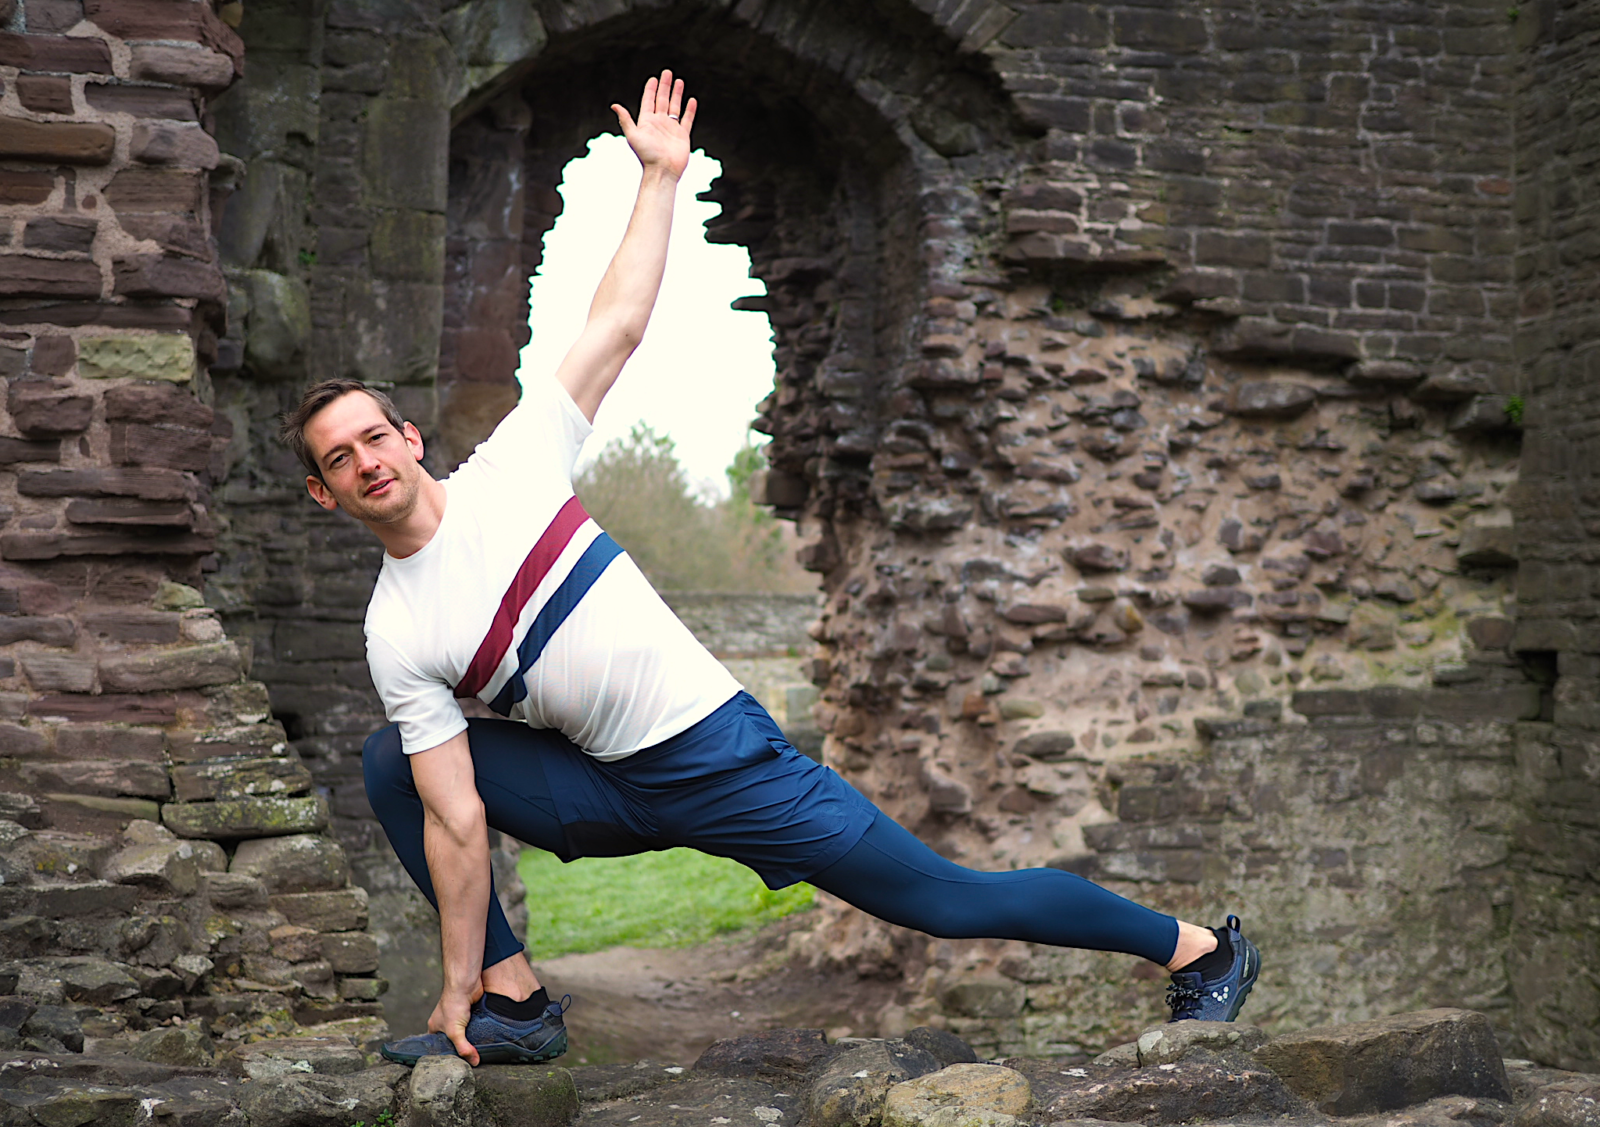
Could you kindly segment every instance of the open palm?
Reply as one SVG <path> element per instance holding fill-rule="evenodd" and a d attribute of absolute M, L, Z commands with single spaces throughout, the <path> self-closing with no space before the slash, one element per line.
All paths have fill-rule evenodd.
<path fill-rule="evenodd" d="M 693 97 L 683 104 L 684 83 L 681 79 L 674 81 L 671 70 L 664 70 L 659 78 L 652 77 L 645 83 L 637 120 L 620 104 L 611 105 L 626 139 L 641 163 L 648 169 L 654 167 L 675 177 L 681 176 L 687 164 L 690 152 L 690 135 L 698 104 Z"/>

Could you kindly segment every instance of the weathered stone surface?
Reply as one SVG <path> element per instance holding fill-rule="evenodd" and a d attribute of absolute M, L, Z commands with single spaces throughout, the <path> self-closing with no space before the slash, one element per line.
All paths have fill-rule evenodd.
<path fill-rule="evenodd" d="M 173 840 L 128 845 L 113 855 L 101 871 L 105 879 L 120 883 L 151 887 L 169 895 L 191 896 L 198 888 L 199 874 L 193 847 L 187 842 Z"/>
<path fill-rule="evenodd" d="M 716 1041 L 704 1051 L 694 1065 L 695 1072 L 713 1075 L 739 1077 L 768 1077 L 778 1080 L 803 1076 L 845 1051 L 842 1046 L 828 1044 L 822 1030 L 778 1030 Z"/>
<path fill-rule="evenodd" d="M 423 1057 L 412 1070 L 410 1078 L 411 1122 L 415 1127 L 476 1127 L 478 1112 L 472 1066 L 456 1056 Z"/>
<path fill-rule="evenodd" d="M 1070 732 L 1053 730 L 1030 733 L 1018 740 L 1014 748 L 1017 753 L 1046 762 L 1057 762 L 1065 760 L 1077 744 L 1075 738 Z"/>
<path fill-rule="evenodd" d="M 20 431 L 30 437 L 57 437 L 81 432 L 87 428 L 92 416 L 94 401 L 91 396 L 59 390 L 44 381 L 13 381 L 8 389 L 7 408 Z"/>
<path fill-rule="evenodd" d="M 180 763 L 169 769 L 178 801 L 194 801 L 262 796 L 287 796 L 305 793 L 311 785 L 310 775 L 300 761 L 279 757 L 230 757 L 208 759 L 193 763 Z"/>
<path fill-rule="evenodd" d="M 302 834 L 240 842 L 228 871 L 255 876 L 263 882 L 271 893 L 300 893 L 344 888 L 349 882 L 350 870 L 344 849 L 334 840 L 321 835 Z"/>
<path fill-rule="evenodd" d="M 1039 1068 L 1012 1061 L 1035 1083 L 1036 1093 L 1047 1121 L 1094 1119 L 1151 1124 L 1190 1122 L 1197 1114 L 1217 1120 L 1246 1116 L 1269 1118 L 1301 1111 L 1304 1106 L 1271 1071 L 1234 1068 L 1193 1060 L 1161 1067 L 1132 1070 L 1084 1066 L 1084 1076 L 1042 1076 Z"/>
<path fill-rule="evenodd" d="M 59 297 L 99 298 L 102 287 L 100 272 L 92 262 L 31 256 L 18 254 L 0 255 L 0 296 Z"/>
<path fill-rule="evenodd" d="M 1314 405 L 1316 398 L 1315 390 L 1305 385 L 1275 381 L 1243 381 L 1234 387 L 1228 403 L 1228 412 L 1245 418 L 1286 419 L 1297 417 Z"/>
<path fill-rule="evenodd" d="M 1600 1076 L 1593 1074 L 1566 1074 L 1561 1078 L 1538 1085 L 1524 1095 L 1520 1093 L 1512 1122 L 1513 1127 L 1600 1127 Z"/>
<path fill-rule="evenodd" d="M 1468 1010 L 1436 1009 L 1353 1024 L 1307 1030 L 1278 1037 L 1255 1051 L 1255 1058 L 1278 1074 L 1291 1089 L 1329 1114 L 1349 1115 L 1414 1105 L 1438 1096 L 1457 1095 L 1509 1100 L 1506 1074 L 1491 1027 L 1483 1015 Z"/>
<path fill-rule="evenodd" d="M 53 975 L 61 981 L 64 994 L 68 1000 L 96 1005 L 104 1005 L 135 996 L 140 992 L 138 982 L 119 966 L 103 959 L 88 957 L 71 957 L 56 962 L 52 968 Z"/>
<path fill-rule="evenodd" d="M 212 169 L 218 166 L 219 152 L 215 139 L 197 124 L 140 121 L 135 124 L 131 144 L 131 156 L 147 164 L 170 165 L 185 168 Z M 131 217 L 123 217 L 123 225 L 132 232 L 139 226 L 131 222 Z M 151 228 L 149 233 L 136 237 L 157 237 Z"/>
<path fill-rule="evenodd" d="M 186 334 L 163 333 L 143 336 L 110 335 L 85 338 L 79 345 L 79 374 L 90 379 L 126 378 L 185 383 L 193 378 L 195 361 L 193 343 Z"/>
<path fill-rule="evenodd" d="M 509 1127 L 565 1127 L 577 1120 L 579 1112 L 578 1093 L 571 1074 L 565 1068 L 545 1066 L 490 1065 L 475 1070 L 473 1077 L 478 1105 L 492 1123 Z"/>
<path fill-rule="evenodd" d="M 1027 1078 L 1014 1070 L 996 1065 L 971 1063 L 953 1065 L 922 1077 L 894 1085 L 887 1093 L 882 1120 L 884 1127 L 1009 1127 L 1030 1111 L 1033 1100 L 1032 1091 Z"/>
<path fill-rule="evenodd" d="M 209 645 L 186 647 L 102 659 L 99 668 L 100 682 L 104 688 L 115 691 L 145 692 L 199 687 L 226 683 L 238 679 L 242 672 L 240 655 L 233 642 L 222 642 Z"/>
<path fill-rule="evenodd" d="M 382 1114 L 393 1115 L 395 1099 L 387 1070 L 375 1069 L 368 1073 L 355 1073 L 347 1075 L 285 1075 L 269 1083 L 256 1083 L 245 1087 L 240 1102 L 252 1127 L 346 1127 L 355 1122 L 377 1123 Z"/>
<path fill-rule="evenodd" d="M 1200 1051 L 1219 1052 L 1249 1052 L 1266 1043 L 1268 1036 L 1257 1027 L 1232 1023 L 1196 1021 L 1192 1020 L 1158 1026 L 1141 1034 L 1135 1043 L 1139 1067 L 1149 1068 L 1188 1059 Z"/>
<path fill-rule="evenodd" d="M 328 817 L 326 801 L 320 795 L 301 798 L 257 797 L 193 803 L 171 803 L 161 807 L 162 822 L 180 836 L 199 838 L 249 838 L 314 832 L 326 828 Z"/>
<path fill-rule="evenodd" d="M 324 934 L 320 940 L 320 954 L 338 974 L 371 974 L 379 969 L 379 948 L 373 937 L 363 932 Z"/>
<path fill-rule="evenodd" d="M 806 1095 L 809 1122 L 825 1127 L 871 1123 L 882 1118 L 886 1095 L 892 1085 L 939 1070 L 939 1062 L 930 1054 L 903 1043 L 879 1042 L 853 1048 L 829 1061 L 809 1084 Z"/>
<path fill-rule="evenodd" d="M 368 899 L 365 889 L 356 887 L 338 891 L 273 895 L 270 900 L 273 909 L 281 913 L 288 922 L 323 932 L 359 931 L 366 927 L 368 918 Z"/>
<path fill-rule="evenodd" d="M 129 1052 L 138 1059 L 154 1063 L 193 1067 L 212 1065 L 215 1058 L 215 1045 L 203 1026 L 196 1024 L 185 1024 L 150 1031 L 139 1038 Z"/>
<path fill-rule="evenodd" d="M 137 44 L 131 48 L 130 75 L 133 79 L 208 89 L 219 89 L 230 84 L 234 78 L 234 62 L 228 56 L 199 47 L 182 47 L 153 44 Z"/>
<path fill-rule="evenodd" d="M 111 161 L 115 150 L 115 133 L 109 125 L 97 122 L 39 122 L 0 115 L 0 157 L 25 160 L 58 161 L 71 164 L 104 165 Z"/>
<path fill-rule="evenodd" d="M 920 1049 L 934 1057 L 941 1067 L 961 1063 L 977 1063 L 977 1057 L 970 1045 L 949 1031 L 920 1026 L 909 1030 L 903 1039 L 910 1046 Z"/>
<path fill-rule="evenodd" d="M 238 1045 L 230 1050 L 220 1063 L 231 1071 L 257 1081 L 275 1081 L 291 1076 L 312 1073 L 329 1076 L 344 1076 L 359 1073 L 367 1067 L 361 1051 L 347 1038 L 299 1036 L 277 1038 Z"/>

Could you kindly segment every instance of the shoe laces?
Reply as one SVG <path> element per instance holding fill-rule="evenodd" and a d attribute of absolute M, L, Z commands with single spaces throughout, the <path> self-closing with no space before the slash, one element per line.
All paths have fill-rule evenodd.
<path fill-rule="evenodd" d="M 565 994 L 559 1003 L 553 1003 L 557 1011 L 558 1016 L 563 1015 L 570 1009 L 573 1003 L 573 997 L 569 994 Z"/>
<path fill-rule="evenodd" d="M 1198 985 L 1189 984 L 1173 981 L 1167 988 L 1167 1005 L 1172 1010 L 1173 1020 L 1190 1019 L 1200 1012 L 1203 992 Z"/>

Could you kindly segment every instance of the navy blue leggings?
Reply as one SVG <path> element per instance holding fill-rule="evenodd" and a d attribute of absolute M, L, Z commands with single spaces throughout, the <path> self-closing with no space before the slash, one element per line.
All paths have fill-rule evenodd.
<path fill-rule="evenodd" d="M 883 920 L 943 938 L 995 938 L 1133 954 L 1165 965 L 1177 944 L 1177 920 L 1119 896 L 1073 874 L 1051 868 L 982 873 L 941 858 L 880 810 L 851 849 L 807 878 L 811 884 Z M 664 837 L 646 841 L 625 833 L 596 835 L 592 807 L 579 822 L 570 810 L 564 826 L 558 798 L 549 781 L 552 772 L 595 769 L 596 776 L 626 777 L 629 760 L 598 765 L 558 733 L 504 721 L 471 720 L 468 739 L 489 827 L 568 860 L 579 855 L 611 855 L 684 845 L 727 856 L 714 838 Z M 401 862 L 431 904 L 438 907 L 423 848 L 424 812 L 396 726 L 387 727 L 367 740 L 362 762 L 368 798 Z M 483 966 L 491 966 L 523 949 L 495 898 L 491 896 Z M 582 840 L 604 844 L 585 849 Z"/>

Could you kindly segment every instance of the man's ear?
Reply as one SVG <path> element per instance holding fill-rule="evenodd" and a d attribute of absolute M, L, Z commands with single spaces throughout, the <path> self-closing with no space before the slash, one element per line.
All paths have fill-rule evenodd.
<path fill-rule="evenodd" d="M 424 456 L 424 444 L 420 432 L 410 421 L 403 423 L 402 435 L 408 446 L 412 449 L 415 460 L 420 463 Z"/>
<path fill-rule="evenodd" d="M 338 503 L 322 480 L 314 475 L 308 475 L 306 479 L 306 486 L 311 496 L 318 505 L 328 511 L 335 511 L 338 507 Z"/>

